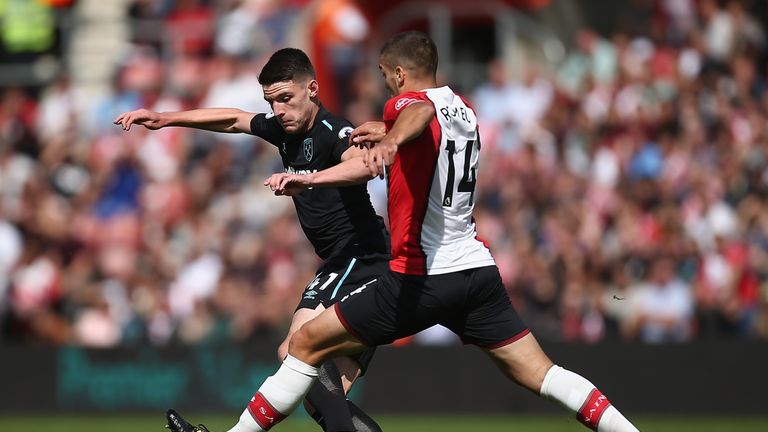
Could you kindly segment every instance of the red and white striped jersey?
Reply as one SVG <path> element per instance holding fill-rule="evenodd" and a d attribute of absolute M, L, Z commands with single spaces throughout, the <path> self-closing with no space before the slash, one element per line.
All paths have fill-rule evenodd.
<path fill-rule="evenodd" d="M 385 104 L 384 119 L 388 131 L 404 108 L 416 102 L 433 103 L 436 113 L 428 128 L 416 139 L 401 146 L 388 173 L 388 210 L 391 234 L 392 256 L 390 267 L 395 272 L 409 274 L 440 274 L 496 264 L 486 244 L 477 238 L 472 212 L 475 198 L 474 192 L 477 175 L 480 144 L 475 113 L 468 103 L 447 86 L 402 94 L 391 99 Z"/>

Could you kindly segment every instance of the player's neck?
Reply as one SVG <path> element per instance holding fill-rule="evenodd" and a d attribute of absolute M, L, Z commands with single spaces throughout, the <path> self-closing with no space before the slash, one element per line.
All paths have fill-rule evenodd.
<path fill-rule="evenodd" d="M 320 105 L 319 103 L 315 103 L 312 108 L 312 112 L 309 120 L 306 127 L 306 131 L 303 132 L 305 133 L 311 131 L 314 126 L 316 120 L 319 113 Z"/>
<path fill-rule="evenodd" d="M 436 81 L 432 80 L 415 80 L 406 84 L 401 87 L 400 92 L 401 94 L 409 92 L 418 92 L 423 90 L 437 87 Z"/>

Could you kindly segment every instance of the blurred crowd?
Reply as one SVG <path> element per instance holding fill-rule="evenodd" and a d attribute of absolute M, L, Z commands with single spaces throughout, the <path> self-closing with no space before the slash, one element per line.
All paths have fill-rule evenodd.
<path fill-rule="evenodd" d="M 319 262 L 298 226 L 290 198 L 274 197 L 261 181 L 283 167 L 272 146 L 251 136 L 218 134 L 178 128 L 149 131 L 139 126 L 126 133 L 111 123 L 120 112 L 143 107 L 159 111 L 226 106 L 257 112 L 268 111 L 255 75 L 273 49 L 294 43 L 290 30 L 312 19 L 328 38 L 321 47 L 335 85 L 320 86 L 354 124 L 377 118 L 386 95 L 364 47 L 369 24 L 351 0 L 312 1 L 313 14 L 299 13 L 309 1 L 235 0 L 213 2 L 136 0 L 126 13 L 133 19 L 132 47 L 115 74 L 111 93 L 82 110 L 73 86 L 65 73 L 38 94 L 11 87 L 0 94 L 0 334 L 3 340 L 109 347 L 136 344 L 199 343 L 283 336 L 305 283 L 312 279 Z M 679 342 L 712 337 L 768 339 L 768 105 L 765 31 L 747 2 L 704 0 L 637 1 L 625 29 L 606 35 L 582 27 L 562 64 L 507 65 L 499 59 L 488 63 L 488 79 L 475 89 L 462 89 L 477 109 L 483 145 L 476 214 L 480 236 L 488 239 L 513 302 L 539 339 L 591 343 L 605 340 Z M 369 184 L 376 209 L 386 212 L 383 182 Z M 438 342 L 440 335 L 416 340 Z"/>
<path fill-rule="evenodd" d="M 78 344 L 103 347 L 134 344 L 203 343 L 283 334 L 306 282 L 312 280 L 318 261 L 297 223 L 290 198 L 274 197 L 262 180 L 283 168 L 277 151 L 253 136 L 221 134 L 177 128 L 149 131 L 139 126 L 126 133 L 112 123 L 121 112 L 144 107 L 160 112 L 205 107 L 235 107 L 254 112 L 269 111 L 256 77 L 261 66 L 276 47 L 286 46 L 295 20 L 306 19 L 297 13 L 307 2 L 264 1 L 136 0 L 125 13 L 132 19 L 132 44 L 115 73 L 110 93 L 82 108 L 81 97 L 65 74 L 38 94 L 11 87 L 0 94 L 0 330 L 3 340 Z M 333 0 L 338 8 L 348 4 Z"/>
<path fill-rule="evenodd" d="M 536 333 L 544 339 L 593 342 L 611 338 L 657 342 L 678 342 L 710 337 L 768 338 L 768 154 L 765 31 L 741 1 L 670 1 L 632 2 L 636 7 L 628 22 L 636 30 L 601 36 L 588 29 L 579 30 L 574 47 L 560 66 L 548 72 L 529 66 L 517 80 L 506 80 L 503 65 L 495 62 L 489 66 L 489 80 L 473 93 L 484 136 L 484 171 L 496 174 L 480 178 L 477 218 L 481 234 L 490 240 L 512 298 Z"/>

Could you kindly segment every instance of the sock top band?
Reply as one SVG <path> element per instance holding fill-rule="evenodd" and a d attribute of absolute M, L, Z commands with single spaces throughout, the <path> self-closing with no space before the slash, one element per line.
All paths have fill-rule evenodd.
<path fill-rule="evenodd" d="M 290 354 L 288 354 L 283 362 L 284 365 L 295 371 L 310 377 L 318 377 L 318 368 L 310 365 L 294 357 Z"/>

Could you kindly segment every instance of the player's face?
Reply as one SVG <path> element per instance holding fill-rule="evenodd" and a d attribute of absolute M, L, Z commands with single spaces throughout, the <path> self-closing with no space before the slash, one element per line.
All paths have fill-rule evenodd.
<path fill-rule="evenodd" d="M 278 121 L 284 129 L 289 134 L 306 132 L 309 128 L 315 108 L 315 104 L 312 99 L 317 95 L 318 86 L 316 80 L 305 80 L 295 81 L 291 80 L 279 82 L 263 86 L 264 98 L 270 105 Z"/>
<path fill-rule="evenodd" d="M 395 69 L 395 68 L 390 67 L 383 63 L 379 63 L 379 69 L 384 79 L 386 87 L 391 96 L 397 96 L 399 93 L 399 78 Z"/>

